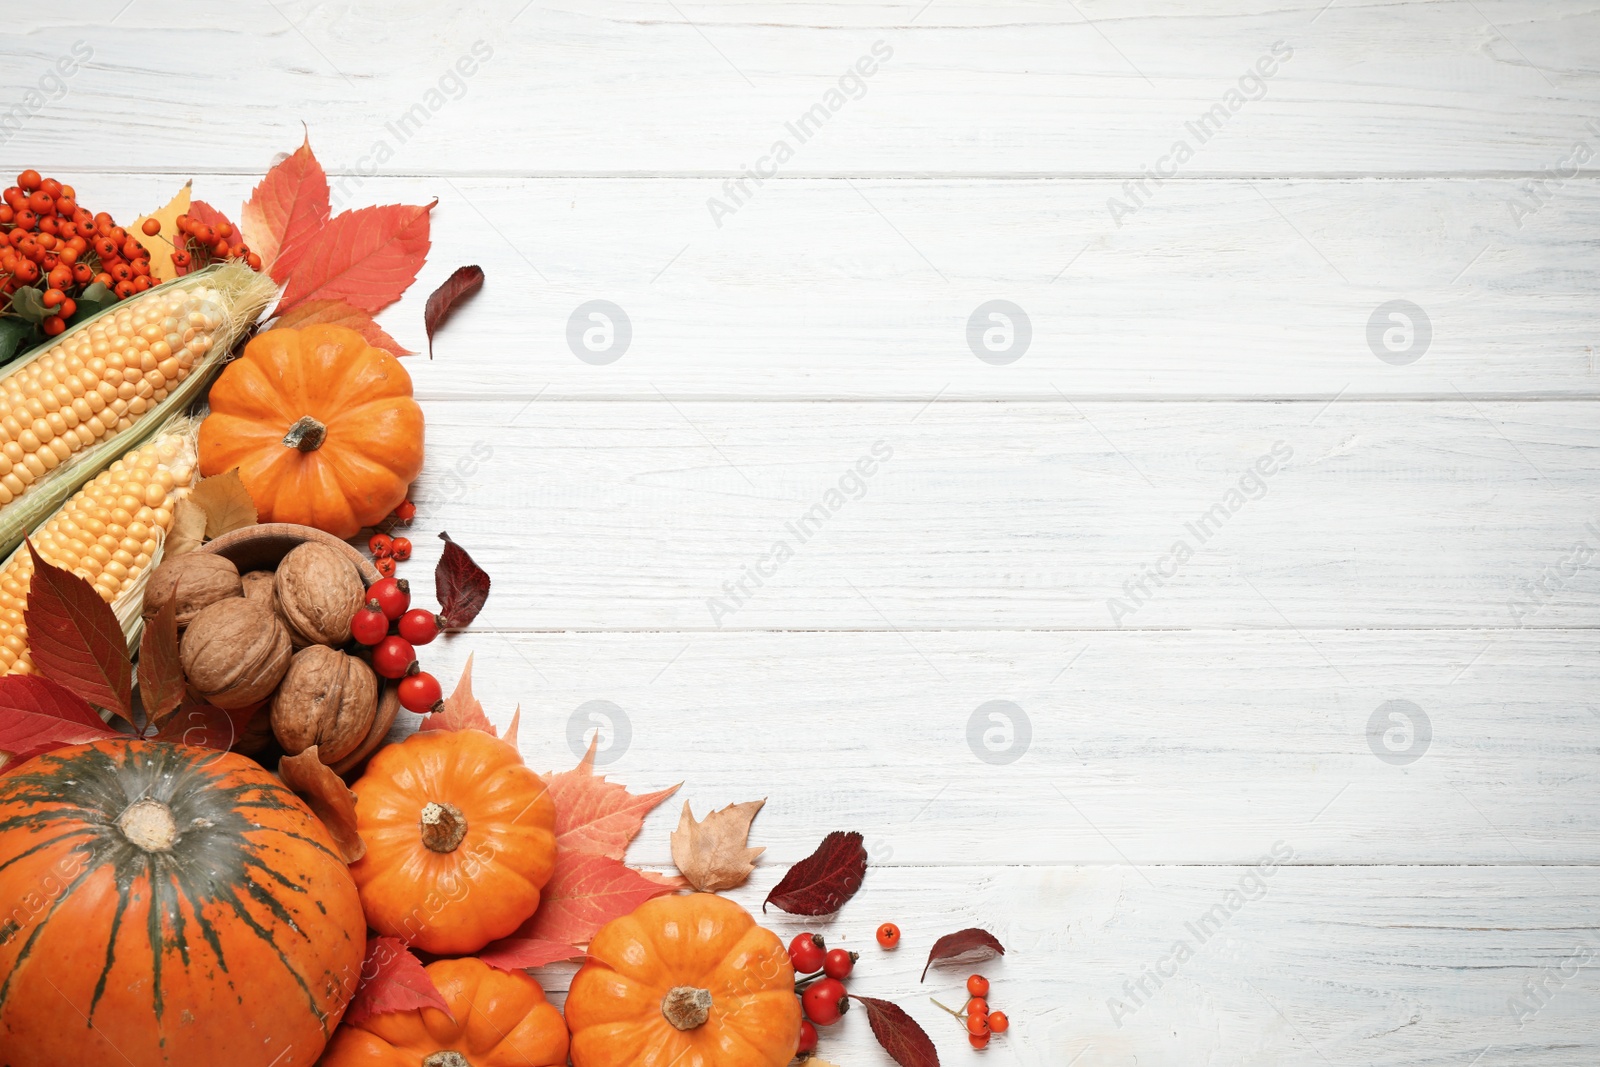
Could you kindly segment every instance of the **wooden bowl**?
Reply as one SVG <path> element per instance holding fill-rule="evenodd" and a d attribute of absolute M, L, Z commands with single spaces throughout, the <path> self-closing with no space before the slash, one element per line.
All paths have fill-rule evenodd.
<path fill-rule="evenodd" d="M 315 528 L 289 523 L 268 523 L 236 529 L 205 544 L 196 551 L 218 554 L 231 561 L 241 574 L 256 570 L 273 570 L 291 550 L 307 542 L 321 543 L 342 553 L 355 565 L 365 585 L 370 586 L 381 577 L 374 564 L 347 542 Z M 384 742 L 398 715 L 399 707 L 397 686 L 386 682 L 381 690 L 376 716 L 367 736 L 360 745 L 331 768 L 338 774 L 350 775 Z"/>
<path fill-rule="evenodd" d="M 234 563 L 241 574 L 256 570 L 273 570 L 291 550 L 308 541 L 318 542 L 343 553 L 357 568 L 364 583 L 369 586 L 380 579 L 380 575 L 374 564 L 349 543 L 321 530 L 302 525 L 286 523 L 266 523 L 241 528 L 223 535 L 205 544 L 196 551 L 218 554 Z"/>

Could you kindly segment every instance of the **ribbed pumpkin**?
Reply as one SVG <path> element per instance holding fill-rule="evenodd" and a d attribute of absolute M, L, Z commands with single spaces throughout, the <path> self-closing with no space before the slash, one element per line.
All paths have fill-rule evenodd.
<path fill-rule="evenodd" d="M 8 911 L 0 915 L 0 1062 L 10 1067 L 118 1064 L 127 1067 L 311 1067 L 353 995 L 364 955 L 365 925 L 354 883 L 325 830 L 305 806 L 259 765 L 233 754 L 167 743 L 107 740 L 55 750 L 37 757 L 0 780 L 0 901 Z"/>
<path fill-rule="evenodd" d="M 401 743 L 380 748 L 355 786 L 357 827 L 368 851 L 351 869 L 371 928 L 433 954 L 456 955 L 476 952 L 495 939 L 509 935 L 536 911 L 542 890 L 553 873 L 555 854 L 555 805 L 542 778 L 524 764 L 513 745 L 476 729 L 419 731 Z"/>
<path fill-rule="evenodd" d="M 287 522 L 313 526 L 345 539 L 385 518 L 401 501 L 422 467 L 424 429 L 421 409 L 413 399 L 411 378 L 395 357 L 369 345 L 356 331 L 328 324 L 268 331 L 253 338 L 213 385 L 209 397 L 211 413 L 203 422 L 199 439 L 200 469 L 207 477 L 237 468 L 264 522 Z"/>
<path fill-rule="evenodd" d="M 436 961 L 425 969 L 447 1005 L 448 1014 L 432 1007 L 374 1015 L 357 1024 L 343 1026 L 336 1034 L 322 1062 L 322 1067 L 566 1067 L 568 1048 L 568 1033 L 560 1012 L 546 1000 L 540 985 L 524 972 L 498 972 L 475 958 Z"/>
<path fill-rule="evenodd" d="M 709 893 L 660 897 L 601 927 L 589 946 L 588 959 L 572 981 L 565 1009 L 572 1040 L 571 1055 L 575 1067 L 780 1067 L 792 1059 L 798 1048 L 801 1009 L 793 988 L 794 971 L 780 938 L 761 927 L 740 905 Z"/>

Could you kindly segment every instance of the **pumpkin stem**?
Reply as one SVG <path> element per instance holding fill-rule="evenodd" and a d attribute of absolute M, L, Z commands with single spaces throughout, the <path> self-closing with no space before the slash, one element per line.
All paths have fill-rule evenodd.
<path fill-rule="evenodd" d="M 712 1005 L 712 996 L 707 989 L 687 986 L 678 986 L 670 990 L 663 999 L 661 1008 L 663 1016 L 679 1031 L 691 1030 L 699 1027 L 707 1021 Z"/>
<path fill-rule="evenodd" d="M 441 1050 L 430 1055 L 422 1060 L 422 1067 L 472 1067 L 469 1061 L 459 1052 L 447 1050 Z"/>
<path fill-rule="evenodd" d="M 282 442 L 286 447 L 293 447 L 305 453 L 318 449 L 324 442 L 327 430 L 325 425 L 311 416 L 304 416 L 297 420 L 284 435 Z"/>
<path fill-rule="evenodd" d="M 168 804 L 151 799 L 142 799 L 129 806 L 118 819 L 118 827 L 129 841 L 146 852 L 170 851 L 179 837 L 177 826 Z"/>
<path fill-rule="evenodd" d="M 422 810 L 420 818 L 422 839 L 425 846 L 434 852 L 447 853 L 454 851 L 461 843 L 467 831 L 467 820 L 459 808 L 452 804 L 429 802 Z"/>

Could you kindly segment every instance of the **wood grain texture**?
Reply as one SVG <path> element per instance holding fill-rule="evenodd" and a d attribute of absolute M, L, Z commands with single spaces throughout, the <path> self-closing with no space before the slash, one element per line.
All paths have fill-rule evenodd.
<path fill-rule="evenodd" d="M 541 772 L 574 766 L 592 734 L 600 730 L 602 770 L 640 791 L 679 783 L 696 812 L 767 796 L 751 841 L 769 849 L 761 863 L 778 867 L 802 859 L 831 829 L 862 831 L 874 865 L 1110 863 L 1251 863 L 1264 839 L 1291 838 L 1301 863 L 1600 863 L 1600 814 L 1593 809 L 1600 710 L 1591 693 L 1600 638 L 1592 632 L 1367 631 L 1344 632 L 1026 633 L 687 633 L 468 635 L 426 649 L 427 667 L 451 684 L 472 653 L 476 691 L 501 726 L 520 705 L 524 758 Z M 1427 719 L 1431 735 L 1409 764 L 1379 760 L 1367 733 L 1375 712 L 1392 700 L 1410 701 Z M 667 840 L 678 811 L 654 814 L 632 855 L 649 863 L 670 864 Z M 1383 751 L 1418 744 L 1395 735 Z"/>
<path fill-rule="evenodd" d="M 225 24 L 203 0 L 125 6 L 127 0 L 88 0 L 70 9 L 13 12 L 0 99 L 14 100 L 79 39 L 95 53 L 44 121 L 30 122 L 13 147 L 70 169 L 162 169 L 202 129 L 213 168 L 256 172 L 276 145 L 295 145 L 307 120 L 339 169 L 421 174 L 739 174 L 785 136 L 796 144 L 787 174 L 1140 174 L 1282 40 L 1295 51 L 1273 76 L 1185 166 L 1184 174 L 1396 174 L 1540 169 L 1559 160 L 1600 103 L 1600 17 L 1582 0 L 1482 0 L 1478 4 L 1289 2 L 957 2 L 659 3 L 654 0 L 568 4 L 297 1 L 234 6 Z M 881 41 L 894 54 L 803 143 L 786 130 Z M 138 131 L 139 151 L 111 160 L 100 145 L 106 127 Z M 439 85 L 479 40 L 494 52 L 470 79 Z M 425 107 L 415 127 L 387 129 L 417 105 Z M 249 62 L 182 62 L 183 55 Z M 387 141 L 394 158 L 377 162 Z"/>
<path fill-rule="evenodd" d="M 934 1034 L 946 1064 L 1004 1063 L 1034 1067 L 1181 1067 L 1235 1065 L 1386 1064 L 1401 1067 L 1459 1067 L 1466 1064 L 1590 1067 L 1600 1050 L 1591 1004 L 1598 991 L 1595 867 L 1280 867 L 1264 877 L 1257 865 L 1275 847 L 1298 850 L 1297 838 L 1263 839 L 1249 866 L 1154 868 L 1139 872 L 1121 866 L 870 869 L 862 890 L 836 921 L 797 920 L 770 914 L 764 920 L 785 936 L 819 928 L 830 943 L 863 953 L 849 985 L 864 994 L 894 999 Z M 940 1014 L 927 997 L 960 1007 L 964 977 L 975 968 L 991 978 L 990 1002 L 1009 1013 L 1014 1028 L 979 1057 L 968 1049 L 958 1021 Z M 937 968 L 917 982 L 928 947 L 939 934 L 983 924 L 1010 949 L 1003 959 Z M 840 1064 L 889 1064 L 855 1013 L 825 1033 L 822 1055 Z M 871 939 L 877 923 L 890 917 L 904 929 L 901 949 L 885 954 Z M 736 897 L 754 908 L 778 875 L 764 870 Z M 567 967 L 539 972 L 552 988 L 564 990 Z M 1138 1004 L 1124 986 L 1142 981 L 1145 991 Z M 1536 1006 L 1525 990 L 1531 980 L 1544 1004 Z M 1174 963 L 1180 940 L 1192 954 Z M 1113 997 L 1131 1009 L 1113 1016 Z M 1513 1016 L 1513 997 L 1530 1010 Z"/>
<path fill-rule="evenodd" d="M 585 399 L 1061 399 L 1595 397 L 1600 290 L 1585 263 L 1591 234 L 1600 228 L 1600 187 L 1588 179 L 1569 183 L 1518 227 L 1507 206 L 1522 195 L 1514 181 L 1215 181 L 1166 186 L 1118 229 L 1105 208 L 1119 181 L 788 181 L 770 183 L 719 231 L 703 207 L 719 184 L 702 180 L 505 180 L 416 178 L 350 183 L 351 203 L 443 201 L 433 214 L 434 250 L 419 284 L 381 320 L 404 345 L 423 349 L 422 309 L 427 293 L 461 263 L 487 264 L 488 288 L 439 335 L 435 359 L 407 362 L 422 397 Z M 1000 298 L 1020 306 L 1032 335 L 1016 362 L 996 366 L 977 357 L 968 340 L 968 322 L 980 305 Z M 568 344 L 569 319 L 595 298 L 618 304 L 631 323 L 632 339 L 614 363 L 586 363 Z M 1395 366 L 1376 356 L 1367 332 L 1378 307 L 1398 298 L 1421 306 L 1432 333 L 1415 362 Z M 184 175 L 81 181 L 86 204 L 163 202 Z M 197 193 L 231 209 L 248 195 L 249 181 L 215 174 L 199 180 Z"/>
<path fill-rule="evenodd" d="M 432 403 L 428 408 L 429 464 L 415 490 L 425 530 L 443 525 L 494 575 L 497 584 L 479 624 L 494 629 L 1063 629 L 1593 626 L 1600 593 L 1595 568 L 1572 557 L 1580 542 L 1597 549 L 1592 455 L 1600 436 L 1591 402 L 1080 404 L 883 403 L 767 404 L 492 401 Z M 429 566 L 438 542 L 424 537 L 418 555 Z"/>

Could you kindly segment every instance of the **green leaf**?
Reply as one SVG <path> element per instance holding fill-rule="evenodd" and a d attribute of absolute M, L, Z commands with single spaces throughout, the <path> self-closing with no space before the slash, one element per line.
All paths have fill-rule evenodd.
<path fill-rule="evenodd" d="M 0 363 L 8 362 L 33 344 L 36 329 L 35 324 L 13 317 L 0 317 Z"/>
<path fill-rule="evenodd" d="M 15 291 L 12 295 L 10 309 L 12 313 L 33 323 L 39 323 L 54 312 L 44 306 L 41 292 L 37 288 L 23 287 Z"/>
<path fill-rule="evenodd" d="M 76 298 L 77 310 L 69 321 L 69 326 L 81 322 L 118 302 L 117 298 L 111 289 L 99 282 L 95 282 L 90 285 Z"/>

